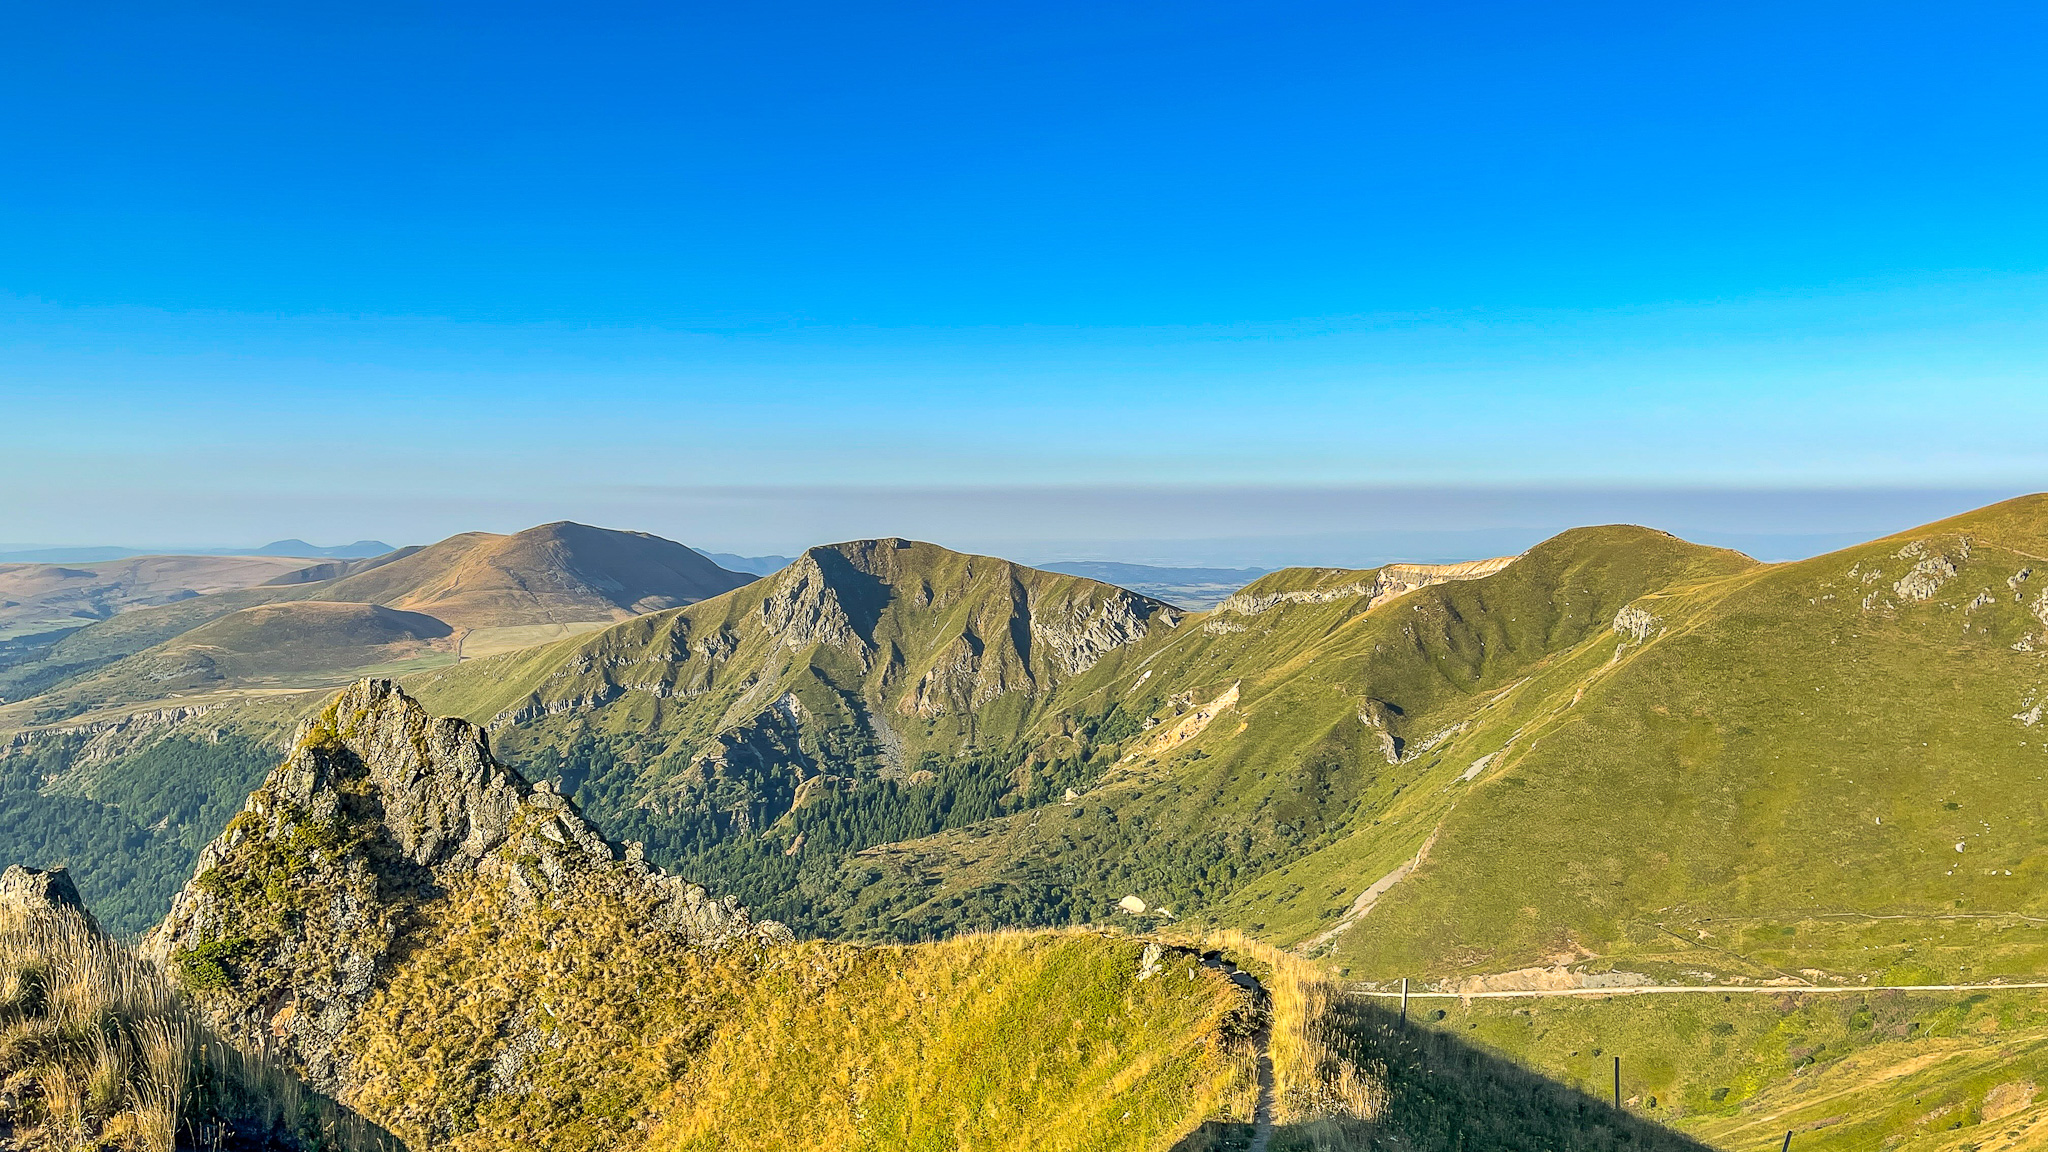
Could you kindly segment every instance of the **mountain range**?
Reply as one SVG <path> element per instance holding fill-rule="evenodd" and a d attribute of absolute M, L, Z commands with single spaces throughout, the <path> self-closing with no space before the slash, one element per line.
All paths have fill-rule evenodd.
<path fill-rule="evenodd" d="M 71 863 L 86 902 L 117 931 L 159 927 L 155 954 L 220 961 L 191 978 L 230 998 L 207 1019 L 226 1036 L 301 1035 L 294 1003 L 312 1018 L 460 1007 L 461 988 L 527 980 L 493 958 L 548 923 L 387 964 L 354 944 L 412 924 L 482 924 L 529 884 L 539 907 L 614 883 L 577 880 L 521 847 L 518 812 L 564 812 L 551 844 L 689 879 L 795 936 L 866 958 L 912 942 L 1095 924 L 1152 937 L 1235 931 L 1239 962 L 1342 979 L 1358 999 L 1317 1001 L 1322 1042 L 1378 1087 L 1314 1122 L 1444 1136 L 1486 1109 L 1439 1082 L 1453 1064 L 1516 1096 L 1521 1141 L 1602 1078 L 1601 1051 L 1629 1052 L 1627 1115 L 1742 1147 L 1789 1114 L 1820 1122 L 1804 1147 L 1957 1147 L 1986 1120 L 2023 1133 L 2044 1113 L 2020 1069 L 2048 1059 L 2048 1019 L 2015 984 L 2043 981 L 2048 909 L 2030 882 L 2048 863 L 2033 790 L 2047 765 L 2048 498 L 2035 495 L 1798 563 L 1771 564 L 1629 525 L 1573 529 L 1513 556 L 1462 564 L 1278 570 L 1198 612 L 1114 584 L 895 538 L 824 545 L 753 581 L 657 538 L 556 524 L 509 537 L 463 536 L 299 584 L 260 585 L 131 609 L 81 630 L 7 675 L 57 678 L 0 716 L 16 728 L 0 758 L 0 835 L 17 858 Z M 491 1052 L 418 1051 L 399 1015 L 294 1041 L 300 1073 L 411 1140 L 443 1141 L 492 1116 Z M 270 923 L 275 856 L 250 857 L 259 841 L 295 846 L 338 895 Z M 1403 985 L 1449 996 L 1417 1046 L 1385 1048 L 1371 996 Z M 1199 1106 L 1155 1130 L 1193 1140 L 1199 1114 L 1253 1124 L 1220 1064 Z M 378 766 L 443 746 L 465 784 L 396 797 L 437 770 Z M 291 966 L 328 954 L 369 956 L 365 991 Z M 380 881 L 334 853 L 387 841 L 362 866 L 404 858 L 429 871 Z M 1722 990 L 1712 1021 L 1673 996 L 1588 997 L 1675 986 Z M 642 896 L 598 917 L 615 936 L 675 897 Z M 502 1005 L 470 1019 L 487 1048 L 521 1029 Z M 310 942 L 321 908 L 383 909 Z M 1888 1110 L 1884 1076 L 1913 1079 L 1914 1111 Z M 410 1086 L 405 1070 L 443 1066 L 469 1077 Z M 352 815 L 325 833 L 286 811 Z M 642 1092 L 626 1111 L 681 1115 Z M 500 800 L 448 799 L 482 779 Z M 417 837 L 464 812 L 429 852 Z M 1348 1075 L 1324 1060 L 1319 1093 Z"/>

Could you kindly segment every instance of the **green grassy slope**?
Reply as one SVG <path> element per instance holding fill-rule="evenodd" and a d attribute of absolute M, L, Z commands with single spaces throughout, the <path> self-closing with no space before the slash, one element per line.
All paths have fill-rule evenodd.
<path fill-rule="evenodd" d="M 1442 793 L 1457 808 L 1417 813 L 1437 834 L 1427 862 L 1337 943 L 1337 955 L 1363 977 L 1497 971 L 1600 955 L 1600 966 L 1630 966 L 1669 979 L 1688 971 L 1766 979 L 1817 973 L 1910 983 L 2044 972 L 2043 899 L 2035 879 L 2048 860 L 2037 796 L 2048 765 L 2035 705 L 2048 684 L 2048 607 L 2037 574 L 2048 501 L 2035 496 L 1840 553 L 1644 599 L 1638 606 L 1656 618 L 1641 642 L 1609 632 L 1556 660 L 1444 748 L 1451 766 L 1497 756 L 1474 782 Z"/>
<path fill-rule="evenodd" d="M 134 609 L 69 634 L 35 660 L 0 672 L 0 696 L 9 701 L 28 701 L 117 660 L 171 640 L 181 634 L 229 614 L 257 605 L 313 598 L 318 595 L 319 584 L 258 587 L 211 594 L 167 604 Z M 18 706 L 0 713 L 0 727 L 19 726 L 31 715 Z"/>
<path fill-rule="evenodd" d="M 369 604 L 302 601 L 254 606 L 231 613 L 91 673 L 68 688 L 68 694 L 99 704 L 161 700 L 168 694 L 231 686 L 307 687 L 346 682 L 356 670 L 434 657 L 453 662 L 452 629 L 436 617 Z"/>
<path fill-rule="evenodd" d="M 1389 1003 L 1353 1006 L 1348 1014 L 1392 1065 L 1394 1083 L 1419 1093 L 1428 1087 L 1425 1077 L 1403 1075 L 1406 1064 L 1445 1064 L 1443 1052 L 1456 1049 L 1514 1063 L 1604 1104 L 1611 1096 L 1614 1058 L 1621 1059 L 1624 1110 L 1730 1151 L 1775 1147 L 1791 1130 L 1795 1147 L 1813 1152 L 1849 1152 L 1862 1149 L 2037 1148 L 2048 1144 L 2038 1086 L 2048 1081 L 2048 1000 L 2038 992 L 1802 994 L 1790 989 L 1776 995 L 1678 995 L 1530 1000 L 1414 1001 L 1412 1031 L 1388 1033 Z"/>
<path fill-rule="evenodd" d="M 1491 576 L 1426 587 L 1376 605 L 1354 590 L 1371 584 L 1376 573 L 1294 569 L 1264 578 L 1199 623 L 1188 624 L 1122 669 L 1078 683 L 1062 700 L 1076 714 L 1113 708 L 1161 721 L 1156 729 L 1124 738 L 1119 758 L 1076 799 L 914 842 L 874 849 L 804 887 L 835 931 L 913 935 L 958 923 L 1000 922 L 1022 910 L 1081 919 L 1103 919 L 1126 894 L 1185 913 L 1199 909 L 1259 931 L 1294 940 L 1320 924 L 1324 901 L 1351 898 L 1351 875 L 1380 875 L 1415 850 L 1455 768 L 1427 746 L 1508 685 L 1606 626 L 1617 610 L 1644 592 L 1747 570 L 1751 561 L 1643 529 L 1601 528 L 1566 533 Z M 1176 743 L 1172 732 L 1233 692 L 1236 698 L 1196 733 Z M 1287 867 L 1306 858 L 1335 863 L 1316 891 Z"/>

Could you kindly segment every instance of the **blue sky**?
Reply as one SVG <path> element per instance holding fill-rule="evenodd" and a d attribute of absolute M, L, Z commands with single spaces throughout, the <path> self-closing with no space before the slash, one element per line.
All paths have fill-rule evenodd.
<path fill-rule="evenodd" d="M 1994 496 L 2047 487 L 2048 93 L 2038 82 L 2048 11 L 2024 5 L 1187 4 L 564 6 L 14 6 L 0 22 L 0 419 L 0 542 L 166 545 L 380 537 L 399 542 L 566 517 L 657 531 L 710 548 L 785 552 L 822 539 L 894 532 L 1021 555 L 1266 563 L 1493 544 L 1593 517 L 1643 519 L 1686 532 L 1812 539 L 1896 528 Z"/>

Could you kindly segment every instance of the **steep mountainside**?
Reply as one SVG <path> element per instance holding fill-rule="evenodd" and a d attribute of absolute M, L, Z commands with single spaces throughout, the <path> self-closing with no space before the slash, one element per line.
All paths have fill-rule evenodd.
<path fill-rule="evenodd" d="M 1359 889 L 1415 851 L 1403 811 L 1444 787 L 1432 779 L 1446 735 L 1500 690 L 1607 628 L 1615 613 L 1646 593 L 1750 570 L 1751 560 L 1640 528 L 1596 528 L 1568 532 L 1515 559 L 1453 569 L 1287 570 L 1262 579 L 1109 675 L 1086 679 L 1063 702 L 1072 715 L 1119 715 L 1135 722 L 1097 728 L 1082 782 L 1056 801 L 923 839 L 868 848 L 836 869 L 806 873 L 795 885 L 809 921 L 839 933 L 913 936 L 963 923 L 1099 920 L 1132 908 L 1146 916 L 1204 914 L 1292 940 L 1329 923 L 1318 916 L 1297 929 L 1287 925 L 1298 899 L 1314 899 L 1319 913 L 1363 872 Z M 1323 892 L 1280 880 L 1299 864 L 1347 844 L 1366 859 L 1349 859 Z"/>
<path fill-rule="evenodd" d="M 915 935 L 964 923 L 1105 918 L 1120 901 L 1233 923 L 1332 960 L 1357 979 L 1421 978 L 1463 988 L 1557 987 L 1599 980 L 1942 983 L 2048 974 L 2048 908 L 2027 880 L 2047 865 L 2035 787 L 2043 778 L 2048 606 L 2037 585 L 2048 564 L 2048 498 L 2030 497 L 1815 560 L 1769 567 L 1637 529 L 1580 530 L 1546 543 L 1497 573 L 1374 602 L 1357 580 L 1306 571 L 1265 579 L 1142 657 L 1100 697 L 1159 726 L 1119 743 L 1115 766 L 1069 801 L 863 851 L 835 870 L 796 876 L 800 921 L 837 932 Z M 1063 703 L 1082 714 L 1092 682 Z"/>
<path fill-rule="evenodd" d="M 756 864 L 799 863 L 786 838 L 760 839 L 798 809 L 836 815 L 848 836 L 873 843 L 993 813 L 1010 793 L 1043 801 L 1065 786 L 1078 754 L 1070 739 L 1061 758 L 1027 760 L 1027 737 L 1051 711 L 1064 686 L 1122 664 L 1174 629 L 1183 615 L 1165 604 L 1110 586 L 899 539 L 813 548 L 773 578 L 690 608 L 629 621 L 598 635 L 421 678 L 414 687 L 431 706 L 490 724 L 509 758 L 536 773 L 561 779 L 607 826 L 647 843 L 655 858 L 700 870 L 715 866 L 750 901 L 768 897 L 778 882 Z M 941 794 L 957 799 L 940 812 L 927 798 Z M 813 855 L 835 850 L 821 840 Z"/>
<path fill-rule="evenodd" d="M 2041 703 L 2048 688 L 2048 497 L 2027 497 L 1842 552 L 1639 599 L 1596 635 L 1469 717 L 1467 728 L 1434 750 L 1442 799 L 1411 803 L 1400 839 L 1427 858 L 1332 946 L 1359 974 L 1376 976 L 1473 973 L 1580 962 L 1674 979 L 1687 972 L 1761 979 L 1872 979 L 1890 983 L 1961 982 L 2005 974 L 2048 974 L 2047 904 L 2034 878 L 2048 865 L 2038 786 L 2048 771 Z M 1289 879 L 1315 896 L 1325 877 L 1368 878 L 1334 851 Z M 1248 892 L 1244 912 L 1280 891 Z"/>
<path fill-rule="evenodd" d="M 202 858 L 196 875 L 142 949 L 180 973 L 212 1027 L 250 1048 L 272 1047 L 308 1079 L 418 1148 L 495 1149 L 938 1147 L 1165 1150 L 1250 1083 L 1249 1058 L 1223 1046 L 1255 1028 L 1260 1006 L 1196 956 L 1087 935 L 979 939 L 905 950 L 793 943 L 786 932 L 655 868 L 602 838 L 565 798 L 495 763 L 478 728 L 454 719 L 435 720 L 387 682 L 366 681 L 340 693 Z"/>

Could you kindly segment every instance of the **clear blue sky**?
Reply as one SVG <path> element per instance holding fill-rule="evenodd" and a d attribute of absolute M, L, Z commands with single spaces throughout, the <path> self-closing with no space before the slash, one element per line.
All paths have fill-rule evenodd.
<path fill-rule="evenodd" d="M 1828 533 L 1893 527 L 1979 498 L 2048 486 L 2048 10 L 2032 4 L 955 4 L 939 5 L 11 5 L 0 20 L 0 542 L 189 544 L 374 535 L 404 541 L 565 516 L 658 531 L 712 548 L 763 551 L 886 531 L 1030 552 L 1255 562 L 1362 531 L 1552 526 L 1614 511 L 1702 532 Z"/>

